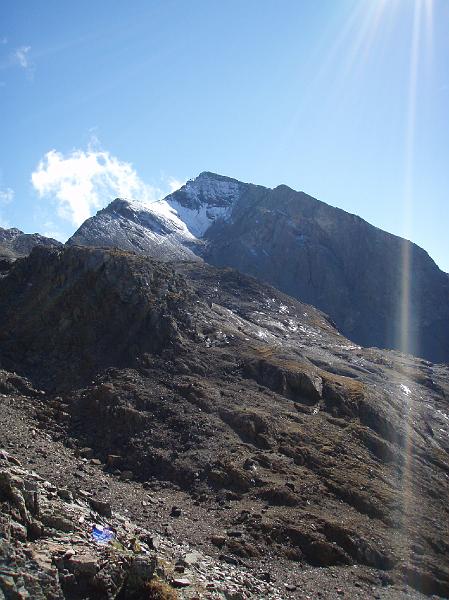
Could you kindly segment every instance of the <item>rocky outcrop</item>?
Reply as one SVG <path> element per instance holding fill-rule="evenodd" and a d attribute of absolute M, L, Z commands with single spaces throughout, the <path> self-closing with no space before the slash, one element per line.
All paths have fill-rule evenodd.
<path fill-rule="evenodd" d="M 35 246 L 55 247 L 63 245 L 56 240 L 42 236 L 39 234 L 26 234 L 16 228 L 4 229 L 0 227 L 0 278 L 8 273 L 17 258 L 27 256 Z"/>
<path fill-rule="evenodd" d="M 157 562 L 154 551 L 141 541 L 137 550 L 135 539 L 121 517 L 117 515 L 106 520 L 102 515 L 94 512 L 85 499 L 80 496 L 76 498 L 67 490 L 57 488 L 34 473 L 22 469 L 14 458 L 5 451 L 0 451 L 0 501 L 2 508 L 0 519 L 0 591 L 5 599 L 24 598 L 59 600 L 83 597 L 103 599 L 143 597 L 146 587 L 154 577 Z"/>
<path fill-rule="evenodd" d="M 118 251 L 78 248 L 52 249 L 34 248 L 28 260 L 18 262 L 0 288 L 0 303 L 2 307 L 0 322 L 1 364 L 9 370 L 22 370 L 50 386 L 65 381 L 67 386 L 83 383 L 104 367 L 131 364 L 135 356 L 147 351 L 158 352 L 183 342 L 178 328 L 188 318 L 181 314 L 183 304 L 189 293 L 183 279 L 167 266 Z"/>
<path fill-rule="evenodd" d="M 35 246 L 53 247 L 62 245 L 60 242 L 52 238 L 45 237 L 39 234 L 26 234 L 18 229 L 14 228 L 8 229 L 0 228 L 0 257 L 8 257 L 15 258 L 25 256 L 27 256 Z"/>

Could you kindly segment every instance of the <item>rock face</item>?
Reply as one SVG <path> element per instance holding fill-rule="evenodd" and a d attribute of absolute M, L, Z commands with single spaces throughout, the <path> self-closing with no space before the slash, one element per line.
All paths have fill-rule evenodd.
<path fill-rule="evenodd" d="M 15 260 L 28 255 L 35 246 L 53 247 L 62 246 L 62 244 L 56 240 L 42 236 L 39 234 L 26 234 L 16 228 L 4 229 L 0 227 L 0 278 L 6 274 L 10 269 Z"/>
<path fill-rule="evenodd" d="M 0 318 L 0 345 L 2 349 L 2 364 L 11 371 L 24 365 L 33 377 L 39 374 L 39 379 L 49 385 L 64 380 L 68 386 L 83 382 L 104 367 L 130 364 L 131 357 L 147 351 L 159 351 L 174 344 L 179 337 L 178 329 L 184 318 L 179 312 L 189 291 L 183 288 L 181 277 L 162 263 L 149 261 L 120 251 L 111 251 L 75 247 L 51 250 L 40 247 L 33 250 L 28 260 L 17 263 L 0 288 L 0 303 L 2 307 Z"/>
<path fill-rule="evenodd" d="M 401 349 L 436 362 L 449 361 L 449 277 L 439 269 L 425 251 L 414 244 L 376 228 L 359 218 L 285 186 L 269 189 L 206 172 L 163 200 L 146 207 L 122 200 L 117 200 L 82 225 L 68 243 L 123 248 L 165 260 L 202 258 L 215 266 L 231 266 L 271 284 L 287 294 L 318 307 L 328 313 L 346 336 L 363 345 Z M 409 264 L 409 277 L 403 278 L 404 264 Z M 402 334 L 405 323 L 408 331 L 407 338 Z"/>
<path fill-rule="evenodd" d="M 7 398 L 21 390 L 23 407 L 31 406 L 44 431 L 80 449 L 78 455 L 108 465 L 111 476 L 148 485 L 166 482 L 206 507 L 192 526 L 186 506 L 172 499 L 166 514 L 178 528 L 184 521 L 186 536 L 202 531 L 202 542 L 212 534 L 226 564 L 269 562 L 270 569 L 287 572 L 313 567 L 370 568 L 382 573 L 386 582 L 411 585 L 427 594 L 449 595 L 447 494 L 449 465 L 449 368 L 391 351 L 360 348 L 342 336 L 323 313 L 231 269 L 219 269 L 197 261 L 165 264 L 123 251 L 68 246 L 63 249 L 35 248 L 29 257 L 17 263 L 0 286 L 0 386 Z M 76 476 L 87 477 L 84 467 Z M 25 510 L 17 499 L 17 512 Z"/>
<path fill-rule="evenodd" d="M 17 258 L 18 257 L 27 256 L 35 246 L 43 246 L 47 247 L 60 246 L 63 245 L 58 241 L 54 239 L 45 237 L 39 234 L 26 234 L 16 228 L 5 229 L 0 227 L 0 258 L 5 257 Z"/>

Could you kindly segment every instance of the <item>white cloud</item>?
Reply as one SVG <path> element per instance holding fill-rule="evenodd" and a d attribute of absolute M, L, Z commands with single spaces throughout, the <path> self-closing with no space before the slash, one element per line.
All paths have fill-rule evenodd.
<path fill-rule="evenodd" d="M 176 191 L 182 187 L 186 183 L 185 179 L 184 181 L 179 180 L 175 178 L 169 178 L 168 180 L 168 184 L 170 189 L 170 193 L 172 193 Z"/>
<path fill-rule="evenodd" d="M 21 46 L 15 50 L 14 55 L 15 58 L 18 63 L 22 68 L 26 69 L 30 67 L 30 63 L 28 54 L 32 47 L 28 46 Z"/>
<path fill-rule="evenodd" d="M 13 201 L 14 197 L 14 191 L 10 188 L 0 189 L 0 227 L 6 228 L 10 227 L 10 223 L 5 217 L 3 213 L 3 207 L 9 204 Z"/>
<path fill-rule="evenodd" d="M 14 192 L 15 191 L 10 188 L 3 188 L 5 189 L 0 189 L 0 206 L 2 206 L 11 203 L 14 198 Z"/>
<path fill-rule="evenodd" d="M 144 183 L 140 178 L 130 163 L 124 162 L 104 150 L 96 150 L 89 146 L 87 151 L 77 149 L 66 155 L 54 150 L 49 151 L 39 163 L 36 169 L 31 176 L 32 184 L 40 197 L 48 197 L 56 201 L 59 216 L 77 226 L 99 209 L 105 206 L 116 197 L 124 197 L 146 203 L 154 201 L 161 196 L 161 191 Z"/>
<path fill-rule="evenodd" d="M 32 81 L 34 76 L 35 66 L 30 58 L 31 46 L 22 45 L 22 46 L 12 49 L 5 55 L 4 55 L 0 61 L 0 71 L 19 68 L 24 71 L 28 79 Z M 6 45 L 8 42 L 7 38 L 0 38 L 0 45 Z"/>

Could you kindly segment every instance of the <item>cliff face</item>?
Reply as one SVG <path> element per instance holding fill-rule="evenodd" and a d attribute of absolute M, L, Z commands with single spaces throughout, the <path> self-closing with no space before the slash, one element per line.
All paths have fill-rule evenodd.
<path fill-rule="evenodd" d="M 273 190 L 250 189 L 236 205 L 230 220 L 217 222 L 206 233 L 207 244 L 204 260 L 219 266 L 229 265 L 266 281 L 288 294 L 314 305 L 328 313 L 346 336 L 363 345 L 396 348 L 439 362 L 449 361 L 449 278 L 435 264 L 425 251 L 414 244 L 376 228 L 355 216 L 329 206 L 302 193 L 281 186 Z M 405 348 L 401 329 L 408 305 L 407 321 L 408 335 Z M 409 272 L 404 283 L 404 264 L 409 264 Z"/>
<path fill-rule="evenodd" d="M 19 261 L 0 287 L 0 340 L 2 363 L 12 370 L 25 368 L 32 375 L 51 387 L 62 385 L 69 386 L 85 381 L 100 369 L 110 366 L 128 364 L 132 355 L 169 346 L 177 336 L 174 316 L 179 322 L 183 319 L 177 311 L 188 291 L 182 287 L 183 280 L 163 263 L 150 261 L 122 251 L 72 247 L 60 249 L 35 248 L 27 260 Z M 173 294 L 178 301 L 173 304 Z"/>
<path fill-rule="evenodd" d="M 270 189 L 205 172 L 166 198 L 149 206 L 144 206 L 123 200 L 116 200 L 82 225 L 68 243 L 95 246 L 119 247 L 164 260 L 204 260 L 216 266 L 231 266 L 271 284 L 286 293 L 315 306 L 329 314 L 343 334 L 363 345 L 400 349 L 436 362 L 449 361 L 449 277 L 439 269 L 425 251 L 413 244 L 376 228 L 359 218 L 285 186 Z"/>

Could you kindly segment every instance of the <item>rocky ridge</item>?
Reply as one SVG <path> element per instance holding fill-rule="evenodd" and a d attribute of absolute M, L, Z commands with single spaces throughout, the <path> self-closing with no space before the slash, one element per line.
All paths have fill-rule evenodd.
<path fill-rule="evenodd" d="M 60 246 L 63 245 L 57 240 L 43 236 L 37 233 L 31 234 L 27 234 L 16 228 L 5 229 L 0 227 L 0 258 L 15 258 L 27 256 L 35 246 L 43 246 L 47 247 Z"/>

